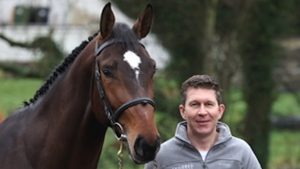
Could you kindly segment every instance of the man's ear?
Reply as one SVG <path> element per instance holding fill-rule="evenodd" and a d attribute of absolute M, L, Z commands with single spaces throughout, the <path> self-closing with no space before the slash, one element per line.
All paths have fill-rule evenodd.
<path fill-rule="evenodd" d="M 225 109 L 225 105 L 224 104 L 220 104 L 219 107 L 219 111 L 218 120 L 220 120 L 223 116 Z"/>
<path fill-rule="evenodd" d="M 184 105 L 182 104 L 179 105 L 179 110 L 182 118 L 185 120 L 186 120 L 185 109 Z"/>

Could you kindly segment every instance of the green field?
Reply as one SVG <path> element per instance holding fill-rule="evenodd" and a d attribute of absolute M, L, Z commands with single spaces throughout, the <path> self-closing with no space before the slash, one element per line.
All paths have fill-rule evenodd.
<path fill-rule="evenodd" d="M 20 107 L 22 107 L 24 101 L 28 101 L 31 97 L 32 98 L 36 90 L 38 89 L 42 82 L 40 80 L 34 79 L 21 79 L 5 78 L 5 79 L 0 77 L 0 112 L 4 113 L 6 115 Z"/>
<path fill-rule="evenodd" d="M 269 169 L 299 169 L 300 163 L 300 131 L 296 132 L 288 131 L 272 131 L 271 136 L 270 151 L 271 155 L 270 156 Z M 43 82 L 41 80 L 31 79 L 24 79 L 4 78 L 0 73 L 0 113 L 5 116 L 19 107 L 23 106 L 23 102 L 29 100 L 33 96 L 35 92 L 40 86 Z M 114 138 L 110 129 L 106 138 L 101 160 L 100 163 L 103 168 L 118 168 L 118 157 L 117 159 L 118 144 Z M 286 109 L 291 114 L 297 114 L 300 109 L 298 104 L 294 101 L 292 96 L 286 95 L 282 95 L 276 101 L 274 105 L 274 111 L 281 112 Z M 230 112 L 231 115 L 224 119 L 231 125 L 234 125 L 234 121 L 239 120 L 242 113 L 244 107 L 243 103 L 237 101 L 235 106 L 232 106 Z M 129 160 L 128 155 L 125 150 L 123 155 L 125 159 L 124 168 L 138 169 L 142 169 L 144 167 L 142 165 L 136 166 Z M 239 96 L 234 96 L 238 100 L 240 99 Z"/>

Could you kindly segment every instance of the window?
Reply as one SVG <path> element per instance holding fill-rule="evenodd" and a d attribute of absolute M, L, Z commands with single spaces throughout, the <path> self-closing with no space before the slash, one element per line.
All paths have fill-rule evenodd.
<path fill-rule="evenodd" d="M 43 24 L 41 25 L 47 24 L 48 20 L 49 11 L 50 11 L 49 7 L 41 7 L 23 6 L 17 6 L 15 7 L 14 16 L 14 23 L 17 24 L 21 25 L 26 24 Z"/>

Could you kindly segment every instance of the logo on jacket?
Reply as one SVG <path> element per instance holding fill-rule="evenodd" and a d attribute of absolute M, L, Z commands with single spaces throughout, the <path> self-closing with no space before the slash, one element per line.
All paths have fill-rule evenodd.
<path fill-rule="evenodd" d="M 173 169 L 193 169 L 193 167 L 194 169 L 193 164 L 185 164 L 175 167 L 171 168 Z"/>

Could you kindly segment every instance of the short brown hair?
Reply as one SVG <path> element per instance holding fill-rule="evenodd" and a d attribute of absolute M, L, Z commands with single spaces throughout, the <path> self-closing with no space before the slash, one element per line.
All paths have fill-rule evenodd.
<path fill-rule="evenodd" d="M 208 75 L 194 75 L 192 76 L 182 83 L 181 90 L 181 103 L 184 104 L 186 100 L 186 93 L 189 87 L 190 88 L 199 88 L 212 89 L 215 91 L 218 104 L 220 104 L 223 102 L 221 94 L 221 90 L 219 84 L 216 80 L 216 79 Z"/>

